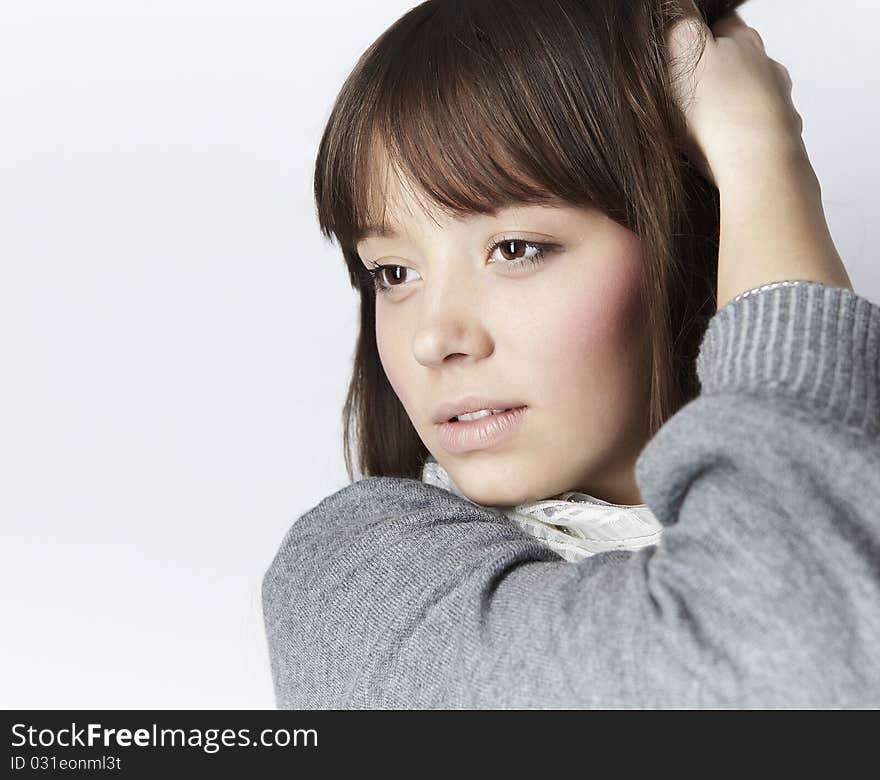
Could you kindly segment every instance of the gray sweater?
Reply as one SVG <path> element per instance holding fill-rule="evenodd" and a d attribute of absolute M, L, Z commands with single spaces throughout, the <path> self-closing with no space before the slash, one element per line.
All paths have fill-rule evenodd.
<path fill-rule="evenodd" d="M 298 709 L 427 708 L 880 708 L 880 306 L 849 290 L 809 282 L 771 286 L 731 301 L 712 317 L 697 359 L 702 393 L 672 416 L 641 452 L 635 468 L 641 495 L 664 526 L 660 544 L 637 551 L 610 551 L 571 564 L 492 508 L 474 504 L 444 489 L 413 479 L 369 476 L 344 487 L 303 514 L 291 525 L 262 581 L 263 608 L 277 707 Z"/>

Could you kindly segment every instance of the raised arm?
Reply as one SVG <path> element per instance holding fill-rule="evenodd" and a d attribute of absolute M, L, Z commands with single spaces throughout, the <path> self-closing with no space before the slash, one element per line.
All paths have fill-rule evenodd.
<path fill-rule="evenodd" d="M 791 100 L 792 80 L 784 65 L 768 57 L 761 36 L 735 13 L 725 15 L 709 29 L 691 1 L 691 14 L 669 28 L 667 39 L 672 89 L 686 122 L 691 155 L 703 172 L 719 188 L 721 207 L 717 301 L 718 310 L 743 291 L 781 280 L 805 279 L 852 290 L 852 285 L 831 237 L 821 201 L 821 189 L 802 138 L 803 122 Z"/>

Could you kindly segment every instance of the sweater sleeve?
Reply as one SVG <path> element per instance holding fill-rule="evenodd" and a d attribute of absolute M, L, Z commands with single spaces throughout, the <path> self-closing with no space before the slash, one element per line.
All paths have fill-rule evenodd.
<path fill-rule="evenodd" d="M 770 287 L 730 302 L 711 319 L 696 362 L 702 393 L 672 416 L 647 444 L 636 464 L 636 477 L 643 497 L 665 528 L 659 545 L 636 551 L 612 551 L 569 564 L 496 511 L 475 505 L 444 490 L 409 478 L 373 477 L 355 482 L 320 503 L 293 523 L 263 579 L 263 606 L 277 706 L 284 708 L 671 708 L 880 707 L 880 379 L 880 307 L 850 290 L 804 282 Z"/>

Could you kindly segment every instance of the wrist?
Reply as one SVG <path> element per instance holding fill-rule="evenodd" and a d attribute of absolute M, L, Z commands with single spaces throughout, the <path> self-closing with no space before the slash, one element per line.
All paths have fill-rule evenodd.
<path fill-rule="evenodd" d="M 737 176 L 723 179 L 719 188 L 721 212 L 718 270 L 718 309 L 742 291 L 783 280 L 800 279 L 853 289 L 835 247 L 825 218 L 818 179 L 805 153 L 789 155 L 776 155 L 753 159 L 755 168 L 745 164 Z"/>
<path fill-rule="evenodd" d="M 789 192 L 795 189 L 801 192 L 805 198 L 812 198 L 821 208 L 821 187 L 800 136 L 771 143 L 742 147 L 736 155 L 731 155 L 730 163 L 714 174 L 721 198 L 731 202 L 742 197 L 753 201 L 756 196 L 765 193 L 773 198 L 773 191 L 782 188 Z"/>

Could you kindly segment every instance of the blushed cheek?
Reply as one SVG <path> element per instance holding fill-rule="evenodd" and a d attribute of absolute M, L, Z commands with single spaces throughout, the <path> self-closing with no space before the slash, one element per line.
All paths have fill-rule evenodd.
<path fill-rule="evenodd" d="M 564 354 L 580 356 L 581 360 L 619 359 L 623 350 L 628 351 L 642 334 L 643 320 L 641 289 L 642 274 L 640 244 L 635 235 L 621 228 L 622 233 L 613 253 L 606 253 L 594 264 L 589 264 L 590 272 L 569 288 L 569 292 L 560 304 L 562 308 L 556 320 L 560 327 L 556 342 Z M 604 268 L 604 273 L 599 274 L 594 271 L 598 267 Z"/>

